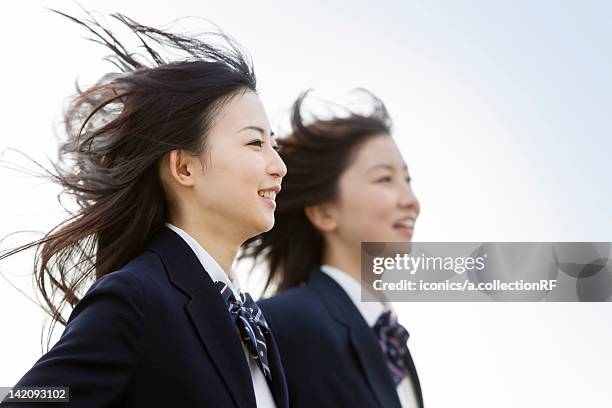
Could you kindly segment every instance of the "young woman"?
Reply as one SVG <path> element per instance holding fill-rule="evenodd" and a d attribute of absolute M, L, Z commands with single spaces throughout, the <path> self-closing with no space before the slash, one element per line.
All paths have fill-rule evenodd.
<path fill-rule="evenodd" d="M 353 113 L 328 120 L 317 120 L 305 125 L 300 109 L 307 94 L 303 94 L 295 103 L 292 110 L 292 134 L 279 140 L 281 156 L 290 171 L 283 182 L 283 193 L 277 202 L 275 228 L 245 243 L 243 257 L 253 257 L 268 264 L 270 271 L 268 283 L 277 283 L 280 294 L 259 303 L 277 339 L 285 370 L 292 407 L 424 407 L 417 373 L 406 344 L 408 333 L 397 321 L 389 303 L 361 302 L 360 245 L 362 241 L 406 241 L 411 239 L 415 221 L 421 209 L 412 189 L 406 165 L 390 134 L 390 120 L 383 104 L 372 95 L 373 112 L 368 115 Z"/>
<path fill-rule="evenodd" d="M 113 50 L 112 60 L 122 72 L 105 75 L 98 84 L 78 94 L 66 117 L 68 140 L 62 144 L 54 178 L 77 200 L 80 210 L 63 225 L 40 240 L 4 255 L 39 245 L 35 271 L 38 285 L 54 318 L 67 326 L 58 342 L 22 378 L 15 387 L 69 387 L 69 402 L 61 406 L 114 407 L 288 407 L 286 384 L 277 347 L 265 320 L 248 294 L 241 293 L 237 280 L 231 275 L 231 264 L 240 245 L 249 238 L 270 229 L 274 223 L 275 198 L 287 169 L 277 153 L 266 113 L 256 93 L 256 79 L 247 57 L 226 36 L 227 46 L 212 45 L 200 39 L 143 26 L 122 15 L 112 15 L 135 34 L 150 59 L 128 51 L 110 30 L 93 19 L 85 21 L 65 16 L 91 30 L 94 40 Z M 75 307 L 66 323 L 60 315 L 61 305 L 53 302 L 55 292 L 62 293 L 62 301 Z M 95 274 L 95 282 L 80 300 L 76 297 L 86 280 Z M 178 60 L 166 60 L 163 52 L 183 55 Z M 39 401 L 30 406 L 44 406 Z"/>

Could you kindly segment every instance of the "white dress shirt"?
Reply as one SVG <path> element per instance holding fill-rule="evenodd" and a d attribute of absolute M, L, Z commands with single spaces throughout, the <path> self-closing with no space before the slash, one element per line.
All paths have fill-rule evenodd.
<path fill-rule="evenodd" d="M 361 283 L 343 271 L 330 265 L 322 265 L 320 269 L 340 285 L 359 311 L 369 327 L 373 328 L 381 314 L 388 310 L 395 314 L 391 303 L 375 302 L 363 302 L 361 299 L 361 291 L 362 287 Z M 409 372 L 401 381 L 396 388 L 402 408 L 414 408 L 418 407 L 415 387 Z M 363 290 L 369 290 L 364 287 Z"/>
<path fill-rule="evenodd" d="M 229 271 L 228 275 L 215 260 L 197 241 L 186 232 L 178 227 L 166 222 L 165 225 L 178 234 L 191 248 L 214 283 L 220 281 L 226 284 L 232 291 L 236 299 L 240 299 L 240 284 L 238 279 Z M 276 404 L 267 382 L 261 370 L 253 358 L 251 358 L 247 348 L 241 340 L 245 356 L 249 365 L 257 407 L 261 407 L 265 408 L 270 407 L 276 408 Z"/>

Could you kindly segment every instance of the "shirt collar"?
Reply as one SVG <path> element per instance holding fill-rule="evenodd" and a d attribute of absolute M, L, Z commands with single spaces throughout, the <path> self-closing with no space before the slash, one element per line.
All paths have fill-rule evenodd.
<path fill-rule="evenodd" d="M 321 270 L 333 279 L 337 283 L 341 286 L 355 305 L 368 325 L 368 326 L 373 327 L 382 313 L 388 310 L 394 311 L 391 304 L 387 302 L 385 303 L 378 301 L 366 302 L 361 300 L 361 290 L 367 290 L 361 283 L 342 270 L 327 264 L 321 265 Z"/>
<path fill-rule="evenodd" d="M 231 270 L 226 274 L 222 267 L 218 263 L 195 239 L 182 229 L 168 222 L 164 222 L 166 226 L 178 234 L 190 247 L 193 251 L 205 270 L 213 281 L 214 282 L 220 281 L 226 284 L 232 291 L 236 299 L 240 299 L 239 295 L 241 290 L 239 281 L 237 277 L 233 275 Z"/>

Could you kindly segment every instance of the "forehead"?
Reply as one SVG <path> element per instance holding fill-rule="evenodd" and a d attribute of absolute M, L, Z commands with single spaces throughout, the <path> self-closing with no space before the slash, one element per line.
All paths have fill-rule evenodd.
<path fill-rule="evenodd" d="M 382 134 L 370 138 L 363 143 L 357 150 L 351 164 L 347 170 L 351 168 L 361 173 L 367 171 L 372 167 L 381 164 L 387 164 L 401 170 L 405 165 L 402 155 L 394 141 L 390 136 Z"/>
<path fill-rule="evenodd" d="M 223 105 L 218 114 L 213 126 L 217 130 L 232 131 L 236 132 L 247 126 L 256 126 L 265 129 L 269 129 L 270 125 L 268 119 L 265 109 L 258 95 L 254 91 L 248 91 L 242 92 L 231 98 L 231 100 Z"/>

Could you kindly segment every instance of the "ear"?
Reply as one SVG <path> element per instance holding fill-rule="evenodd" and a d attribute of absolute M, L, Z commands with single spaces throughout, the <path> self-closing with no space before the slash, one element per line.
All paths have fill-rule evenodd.
<path fill-rule="evenodd" d="M 169 152 L 167 162 L 170 178 L 174 180 L 182 186 L 192 186 L 195 184 L 195 180 L 193 172 L 195 169 L 195 163 L 192 155 L 182 149 L 176 149 Z"/>
<path fill-rule="evenodd" d="M 334 231 L 337 227 L 336 210 L 335 212 L 332 204 L 317 204 L 319 205 L 308 206 L 304 208 L 304 212 L 306 216 L 313 225 L 318 229 L 324 232 L 330 232 Z"/>

